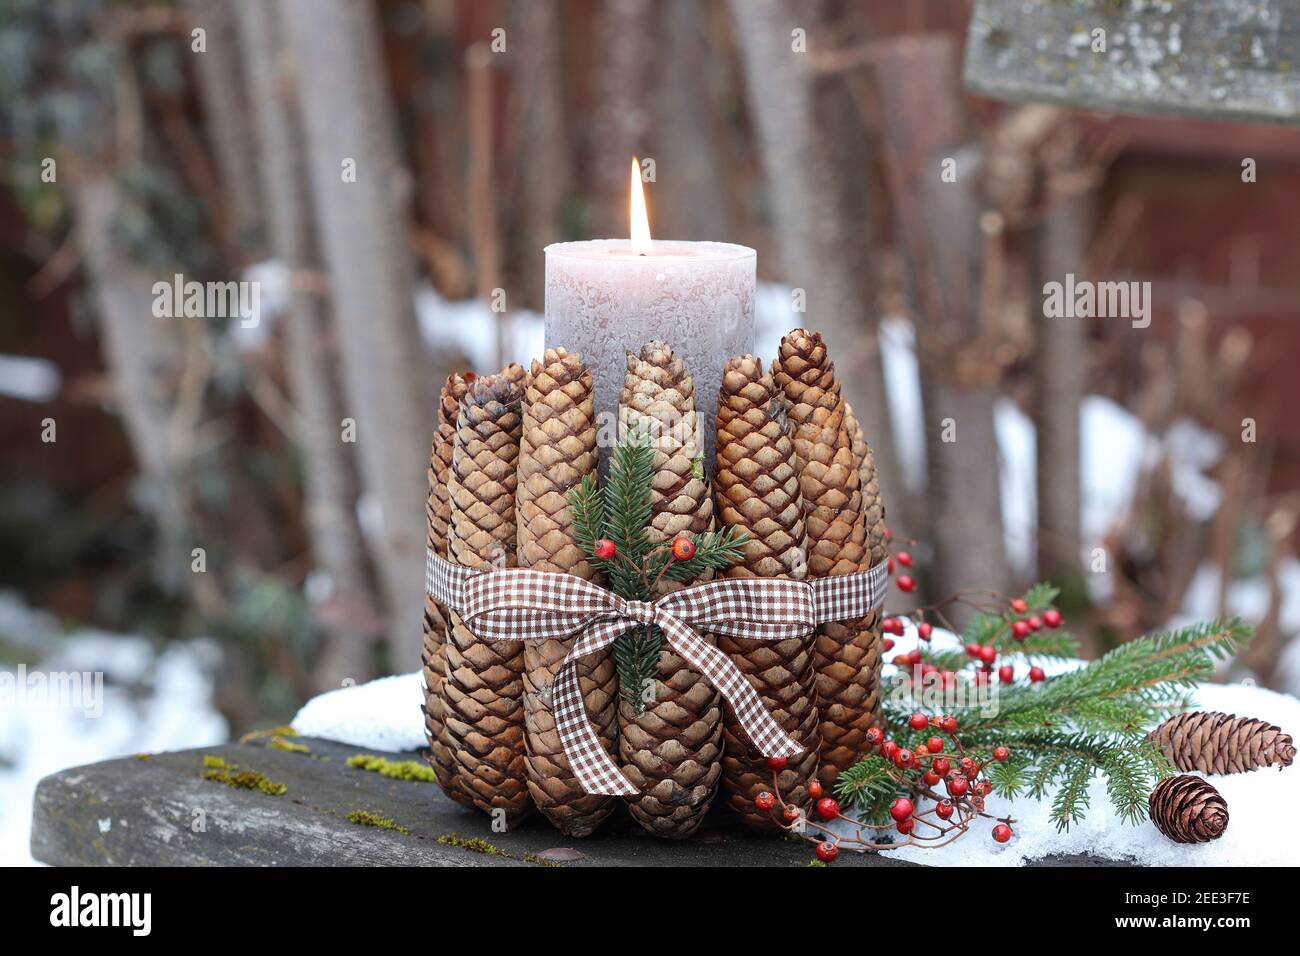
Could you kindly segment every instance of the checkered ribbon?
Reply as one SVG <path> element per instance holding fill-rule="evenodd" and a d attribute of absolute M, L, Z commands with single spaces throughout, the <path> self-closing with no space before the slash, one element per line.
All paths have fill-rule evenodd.
<path fill-rule="evenodd" d="M 425 589 L 436 601 L 459 612 L 466 626 L 481 640 L 544 640 L 576 637 L 556 674 L 552 689 L 552 709 L 561 743 L 575 776 L 587 793 L 634 795 L 638 792 L 605 751 L 587 717 L 577 674 L 576 661 L 611 645 L 621 634 L 642 626 L 658 626 L 671 647 L 723 694 L 755 748 L 765 756 L 793 756 L 803 751 L 776 723 L 751 685 L 726 654 L 699 637 L 693 627 L 734 637 L 775 641 L 805 635 L 824 622 L 861 618 L 883 602 L 887 575 L 885 562 L 866 572 L 802 581 L 768 578 L 723 579 L 675 591 L 652 602 L 628 600 L 592 583 L 568 574 L 521 569 L 471 571 L 428 552 Z"/>

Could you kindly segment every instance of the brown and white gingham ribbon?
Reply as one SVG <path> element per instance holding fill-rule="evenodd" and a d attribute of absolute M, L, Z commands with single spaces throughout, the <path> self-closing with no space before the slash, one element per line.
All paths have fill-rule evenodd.
<path fill-rule="evenodd" d="M 577 677 L 576 661 L 611 645 L 622 633 L 646 625 L 657 626 L 675 652 L 687 661 L 724 696 L 756 749 L 764 756 L 793 756 L 803 751 L 776 723 L 751 685 L 726 654 L 699 637 L 693 627 L 744 639 L 781 640 L 805 635 L 824 622 L 860 618 L 882 604 L 888 575 L 885 562 L 865 572 L 803 581 L 769 578 L 723 579 L 675 591 L 652 602 L 630 601 L 590 582 L 568 574 L 521 569 L 471 571 L 428 552 L 425 589 L 436 601 L 458 612 L 466 625 L 481 640 L 526 640 L 567 639 L 577 634 L 552 684 L 552 709 L 561 742 L 573 773 L 586 792 L 610 795 L 636 795 L 638 789 L 624 776 L 601 745 L 587 716 Z"/>

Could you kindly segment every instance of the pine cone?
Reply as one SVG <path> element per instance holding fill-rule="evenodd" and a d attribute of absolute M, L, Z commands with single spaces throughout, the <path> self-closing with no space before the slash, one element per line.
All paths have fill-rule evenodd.
<path fill-rule="evenodd" d="M 519 566 L 595 579 L 597 573 L 573 533 L 567 494 L 598 467 L 592 375 L 578 356 L 561 349 L 547 349 L 542 362 L 534 361 L 523 399 L 523 422 L 517 496 Z M 524 699 L 528 753 L 528 788 L 536 806 L 563 834 L 578 837 L 590 835 L 616 806 L 612 797 L 585 793 L 572 772 L 560 741 L 550 704 L 551 684 L 570 647 L 570 641 L 549 640 L 524 644 Z M 607 651 L 578 662 L 578 677 L 589 717 L 603 746 L 613 754 L 617 729 L 617 676 L 612 657 Z"/>
<path fill-rule="evenodd" d="M 880 487 L 874 459 L 874 452 L 866 440 L 861 426 L 850 405 L 845 402 L 845 427 L 850 437 L 850 444 L 855 461 L 858 465 L 863 501 L 863 510 L 867 533 L 867 544 L 870 567 L 888 559 L 886 532 L 886 513 L 880 493 Z"/>
<path fill-rule="evenodd" d="M 807 575 L 807 544 L 794 443 L 789 431 L 785 399 L 754 356 L 732 358 L 724 368 L 717 412 L 717 468 L 714 480 L 720 523 L 748 534 L 743 559 L 726 572 L 729 577 L 775 577 L 801 580 Z M 806 750 L 790 760 L 776 778 L 785 801 L 800 806 L 808 801 L 807 785 L 817 772 L 820 741 L 812 635 L 775 642 L 719 636 L 719 644 L 750 682 L 778 724 Z M 772 773 L 728 708 L 724 718 L 723 788 L 729 804 L 739 813 L 745 826 L 770 831 L 779 828 L 769 813 L 757 810 L 754 797 L 772 787 Z"/>
<path fill-rule="evenodd" d="M 632 816 L 647 830 L 664 838 L 686 838 L 698 828 L 716 792 L 721 772 L 722 706 L 719 692 L 666 645 L 661 650 L 654 698 L 638 715 L 629 701 L 619 698 L 620 753 L 627 776 L 641 792 L 626 800 Z M 643 422 L 655 445 L 651 530 L 652 542 L 663 542 L 685 532 L 704 532 L 712 529 L 712 501 L 708 485 L 697 473 L 696 461 L 703 451 L 695 405 L 693 379 L 665 343 L 651 342 L 629 358 L 620 408 L 620 436 Z"/>
<path fill-rule="evenodd" d="M 852 438 L 845 424 L 846 406 L 821 334 L 798 329 L 783 338 L 772 376 L 790 404 L 810 551 L 810 571 L 813 577 L 850 573 L 870 568 L 874 543 L 868 541 L 867 512 L 881 507 L 873 485 L 873 502 L 863 501 L 861 463 L 853 455 Z M 872 726 L 880 726 L 881 615 L 875 611 L 855 621 L 827 623 L 820 628 L 815 643 L 821 716 L 821 747 L 819 779 L 829 788 L 841 771 L 854 764 L 867 749 L 865 735 Z"/>
<path fill-rule="evenodd" d="M 1279 769 L 1291 765 L 1296 752 L 1292 738 L 1277 727 L 1261 720 L 1216 712 L 1189 712 L 1170 717 L 1148 735 L 1147 739 L 1155 742 L 1178 770 L 1217 774 L 1239 773 L 1278 764 Z"/>
<path fill-rule="evenodd" d="M 422 652 L 422 667 L 424 683 L 424 703 L 422 708 L 430 751 L 427 758 L 443 791 L 464 805 L 472 805 L 469 796 L 457 787 L 454 758 L 441 740 L 443 722 L 442 685 L 444 677 L 446 631 L 448 624 L 446 611 L 426 595 Z M 428 532 L 427 547 L 435 553 L 446 558 L 449 519 L 451 510 L 447 479 L 452 457 L 456 425 L 461 400 L 475 376 L 472 372 L 450 374 L 440 394 L 437 430 L 434 437 L 428 474 L 429 494 L 427 504 Z"/>
<path fill-rule="evenodd" d="M 1198 777 L 1187 775 L 1167 777 L 1155 787 L 1149 798 L 1150 818 L 1163 835 L 1178 843 L 1202 843 L 1218 839 L 1227 828 L 1229 816 L 1226 803 L 1216 789 L 1208 782 Z"/>
<path fill-rule="evenodd" d="M 514 827 L 532 807 L 526 783 L 523 695 L 523 648 L 519 642 L 490 642 L 477 640 L 454 611 L 449 613 L 451 626 L 445 648 L 445 677 L 442 687 L 444 723 L 441 740 L 453 756 L 457 767 L 456 786 L 468 794 L 474 805 L 488 813 L 503 810 L 506 827 Z M 448 556 L 453 563 L 474 568 L 515 566 L 516 536 L 515 497 L 520 434 L 521 368 L 514 366 L 505 373 L 475 380 L 461 402 L 448 485 L 451 499 Z"/>

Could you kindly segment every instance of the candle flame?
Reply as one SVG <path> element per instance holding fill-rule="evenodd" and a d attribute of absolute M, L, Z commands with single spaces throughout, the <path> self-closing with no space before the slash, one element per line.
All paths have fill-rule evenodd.
<path fill-rule="evenodd" d="M 643 185 L 640 173 L 639 160 L 634 156 L 631 161 L 630 212 L 630 225 L 632 249 L 635 254 L 642 255 L 651 254 L 653 250 Z"/>

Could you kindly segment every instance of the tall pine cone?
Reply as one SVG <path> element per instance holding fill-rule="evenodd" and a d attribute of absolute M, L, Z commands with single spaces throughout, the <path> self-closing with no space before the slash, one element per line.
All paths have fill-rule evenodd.
<path fill-rule="evenodd" d="M 807 543 L 794 442 L 790 434 L 785 399 L 757 359 L 747 355 L 731 359 L 724 368 L 717 412 L 717 466 L 714 484 L 721 525 L 747 533 L 743 559 L 727 571 L 729 577 L 775 577 L 801 580 L 807 575 Z M 800 806 L 808 801 L 807 785 L 817 772 L 820 742 L 812 636 L 774 642 L 719 636 L 719 645 L 747 678 L 777 722 L 805 750 L 778 773 L 779 790 L 786 801 Z M 755 799 L 760 792 L 771 789 L 772 772 L 728 709 L 724 721 L 723 788 L 729 804 L 740 814 L 743 824 L 756 829 L 778 829 L 770 814 L 756 809 Z"/>
<path fill-rule="evenodd" d="M 517 496 L 519 566 L 595 579 L 597 573 L 574 536 L 567 494 L 588 474 L 596 472 L 598 458 L 592 376 L 577 354 L 548 348 L 541 362 L 534 361 L 523 399 L 523 422 Z M 579 837 L 590 835 L 617 805 L 611 797 L 585 793 L 572 772 L 562 747 L 551 708 L 551 686 L 571 642 L 551 640 L 524 644 L 524 700 L 528 753 L 528 788 L 536 806 L 563 834 Z M 577 669 L 587 713 L 604 748 L 613 754 L 617 729 L 617 675 L 612 656 L 606 651 L 579 661 Z"/>
<path fill-rule="evenodd" d="M 790 404 L 810 549 L 810 573 L 817 577 L 867 570 L 873 563 L 867 525 L 868 502 L 863 501 L 861 463 L 853 454 L 852 437 L 845 425 L 845 403 L 821 334 L 798 329 L 783 338 L 772 376 Z M 819 629 L 815 645 L 821 715 L 821 763 L 818 777 L 827 787 L 866 751 L 866 731 L 882 724 L 880 689 L 881 648 L 880 613 L 875 611 L 855 621 L 827 623 Z M 869 507 L 879 508 L 878 494 Z"/>
<path fill-rule="evenodd" d="M 1239 773 L 1278 764 L 1279 769 L 1291 765 L 1296 752 L 1292 738 L 1278 727 L 1261 720 L 1216 712 L 1188 712 L 1170 717 L 1148 735 L 1147 739 L 1155 742 L 1178 770 L 1217 774 Z"/>
<path fill-rule="evenodd" d="M 665 644 L 661 649 L 654 698 L 638 715 L 626 699 L 619 700 L 620 753 L 626 774 L 641 793 L 626 800 L 632 816 L 647 830 L 664 838 L 686 838 L 698 828 L 716 792 L 721 774 L 722 706 L 719 692 Z M 655 446 L 650 537 L 656 543 L 672 539 L 682 533 L 711 531 L 713 510 L 710 489 L 695 465 L 703 450 L 691 376 L 665 343 L 651 342 L 629 358 L 620 407 L 620 436 L 636 425 L 646 426 Z"/>
<path fill-rule="evenodd" d="M 424 695 L 423 711 L 427 738 L 430 748 L 428 759 L 443 790 L 459 802 L 470 805 L 469 796 L 455 786 L 455 760 L 441 740 L 443 721 L 442 690 L 447 622 L 446 611 L 426 595 L 422 652 Z M 460 402 L 475 376 L 472 372 L 451 374 L 446 380 L 440 394 L 437 429 L 434 437 L 428 474 L 429 488 L 427 507 L 428 529 L 427 548 L 446 558 L 451 504 L 446 480 L 451 463 Z"/>
<path fill-rule="evenodd" d="M 444 723 L 441 739 L 453 756 L 457 767 L 456 786 L 469 795 L 474 805 L 486 812 L 503 811 L 506 828 L 516 825 L 532 806 L 526 783 L 523 695 L 523 648 L 519 642 L 490 642 L 478 640 L 453 611 L 445 652 L 445 677 L 442 687 Z M 448 557 L 453 563 L 479 569 L 514 566 L 516 553 L 515 497 L 521 423 L 520 409 L 522 369 L 515 365 L 508 372 L 475 380 L 461 402 L 448 484 L 451 498 Z"/>
<path fill-rule="evenodd" d="M 879 480 L 874 459 L 874 453 L 866 439 L 861 426 L 850 405 L 845 402 L 845 426 L 850 438 L 850 444 L 855 461 L 858 465 L 863 501 L 863 510 L 867 533 L 867 545 L 870 567 L 888 559 L 886 532 L 886 514 L 880 491 Z"/>
<path fill-rule="evenodd" d="M 1211 784 L 1201 778 L 1189 775 L 1166 777 L 1155 788 L 1149 798 L 1149 810 L 1152 821 L 1161 832 L 1172 841 L 1180 843 L 1203 843 L 1219 838 L 1227 828 L 1229 816 L 1226 802 Z"/>

